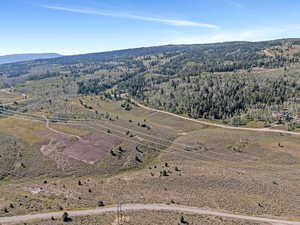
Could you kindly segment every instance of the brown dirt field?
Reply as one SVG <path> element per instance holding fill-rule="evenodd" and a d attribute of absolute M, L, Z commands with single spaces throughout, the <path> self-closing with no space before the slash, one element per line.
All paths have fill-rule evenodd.
<path fill-rule="evenodd" d="M 102 134 L 92 133 L 85 136 L 80 140 L 56 134 L 50 131 L 39 132 L 44 135 L 50 139 L 50 142 L 47 144 L 42 146 L 40 150 L 44 155 L 49 157 L 57 161 L 58 161 L 57 155 L 66 156 L 66 157 L 75 159 L 86 163 L 93 164 L 102 159 L 104 155 L 115 147 L 122 143 L 121 139 L 111 136 Z M 59 163 L 57 162 L 60 168 Z"/>
<path fill-rule="evenodd" d="M 79 140 L 68 146 L 64 149 L 63 154 L 69 157 L 88 163 L 93 164 L 98 161 L 102 159 L 104 155 L 115 147 L 122 143 L 121 139 L 112 136 L 101 134 L 92 133 L 84 137 L 83 136 L 83 140 Z"/>

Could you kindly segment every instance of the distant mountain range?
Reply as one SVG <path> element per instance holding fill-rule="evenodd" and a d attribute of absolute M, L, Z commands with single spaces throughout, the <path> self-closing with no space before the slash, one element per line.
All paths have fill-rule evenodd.
<path fill-rule="evenodd" d="M 47 59 L 61 57 L 62 55 L 54 53 L 43 53 L 37 54 L 31 53 L 33 54 L 15 54 L 0 56 L 0 64 L 12 63 L 26 61 L 34 60 L 39 59 Z"/>

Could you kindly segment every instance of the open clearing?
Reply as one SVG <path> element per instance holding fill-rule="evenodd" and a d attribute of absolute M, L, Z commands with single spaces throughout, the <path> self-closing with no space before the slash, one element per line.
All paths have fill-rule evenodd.
<path fill-rule="evenodd" d="M 63 154 L 64 154 L 69 157 L 85 162 L 93 164 L 98 161 L 102 159 L 105 154 L 110 151 L 115 147 L 119 145 L 122 141 L 119 138 L 106 135 L 103 135 L 94 133 L 86 136 L 84 136 L 82 140 L 79 140 L 71 144 L 67 145 L 66 149 L 64 149 Z"/>
<path fill-rule="evenodd" d="M 7 206 L 11 203 L 16 206 L 7 213 L 0 211 L 1 216 L 14 215 L 20 215 L 28 213 L 53 211 L 61 208 L 70 209 L 95 207 L 98 201 L 104 201 L 108 206 L 119 202 L 130 203 L 172 203 L 203 208 L 207 207 L 218 210 L 226 210 L 240 214 L 267 217 L 275 216 L 292 220 L 299 220 L 300 204 L 300 188 L 299 176 L 300 142 L 297 136 L 286 134 L 261 132 L 259 136 L 253 131 L 226 130 L 221 128 L 209 127 L 179 118 L 174 122 L 173 117 L 168 115 L 152 114 L 138 107 L 134 107 L 131 112 L 117 110 L 119 106 L 113 102 L 106 102 L 115 112 L 119 116 L 119 120 L 86 122 L 78 126 L 69 124 L 70 129 L 87 129 L 91 125 L 90 133 L 99 133 L 107 135 L 107 129 L 110 128 L 112 134 L 126 140 L 121 146 L 127 152 L 121 153 L 114 149 L 115 157 L 109 153 L 104 156 L 105 163 L 94 163 L 98 170 L 89 169 L 89 171 L 100 171 L 89 176 L 80 176 L 61 178 L 38 178 L 15 182 L 10 180 L 10 186 L 0 185 L 0 190 L 3 195 Z M 146 165 L 136 161 L 136 157 L 146 160 L 147 146 L 158 148 L 152 152 L 156 155 Z M 111 167 L 123 169 L 122 173 L 109 175 L 103 171 L 111 171 Z M 144 166 L 137 170 L 128 170 L 130 163 Z M 144 122 L 151 126 L 150 130 L 140 127 L 137 122 Z M 71 165 L 79 170 L 80 164 L 74 161 Z M 127 130 L 132 134 L 132 138 L 126 135 Z M 13 193 L 8 192 L 12 187 L 16 191 Z M 134 141 L 141 144 L 134 144 L 128 141 Z M 176 124 L 185 124 L 185 126 L 176 126 Z M 167 176 L 161 175 L 165 170 Z M 51 127 L 62 126 L 52 124 Z M 122 130 L 119 126 L 127 128 Z"/>

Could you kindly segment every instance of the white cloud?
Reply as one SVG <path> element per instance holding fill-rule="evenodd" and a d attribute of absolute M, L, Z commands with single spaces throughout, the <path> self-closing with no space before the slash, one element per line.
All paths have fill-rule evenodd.
<path fill-rule="evenodd" d="M 54 6 L 44 6 L 42 7 L 54 10 L 55 10 L 71 12 L 83 14 L 90 14 L 95 15 L 106 16 L 124 18 L 138 20 L 153 22 L 158 22 L 170 25 L 177 26 L 201 27 L 204 28 L 218 28 L 218 26 L 213 24 L 200 23 L 198 22 L 187 20 L 174 19 L 170 19 L 154 17 L 141 16 L 123 13 L 119 13 L 108 11 L 97 10 L 85 9 L 73 8 Z"/>

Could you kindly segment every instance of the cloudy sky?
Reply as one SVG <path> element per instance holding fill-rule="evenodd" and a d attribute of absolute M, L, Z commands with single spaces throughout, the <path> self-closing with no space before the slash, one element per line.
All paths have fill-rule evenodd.
<path fill-rule="evenodd" d="M 0 0 L 0 55 L 20 53 L 54 52 L 64 54 L 75 54 L 105 51 L 119 49 L 169 44 L 180 44 L 207 43 L 229 41 L 254 41 L 293 37 L 300 37 L 300 1 L 295 0 L 157 0 L 19 0 Z"/>

